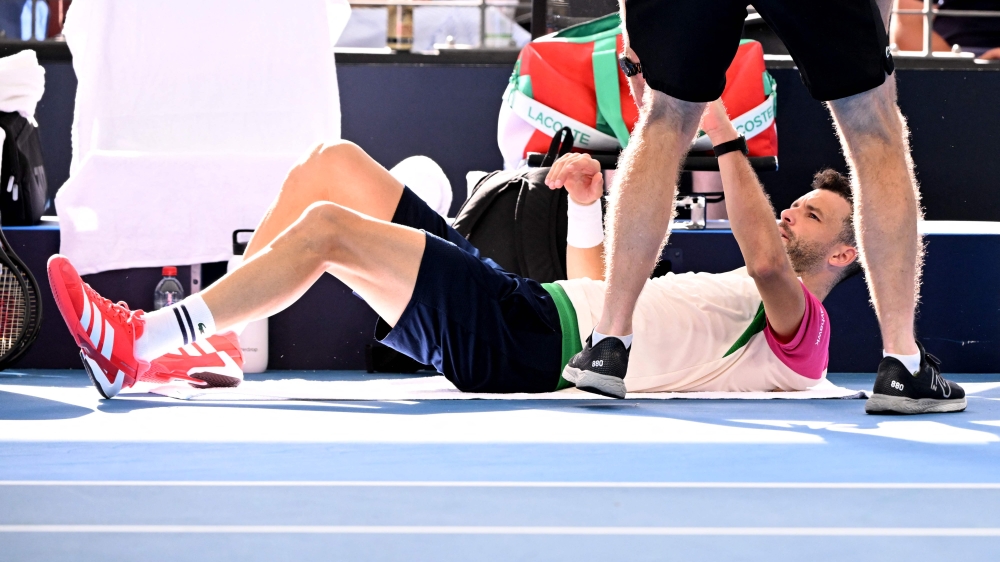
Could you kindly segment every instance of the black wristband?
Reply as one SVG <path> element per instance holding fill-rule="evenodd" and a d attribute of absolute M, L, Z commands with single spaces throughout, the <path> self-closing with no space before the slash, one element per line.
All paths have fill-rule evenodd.
<path fill-rule="evenodd" d="M 728 152 L 740 151 L 744 156 L 748 156 L 749 152 L 745 137 L 741 135 L 736 138 L 736 139 L 713 146 L 713 150 L 717 159 Z"/>
<path fill-rule="evenodd" d="M 625 53 L 621 53 L 618 58 L 619 65 L 626 77 L 632 77 L 641 73 L 642 71 L 641 63 L 631 61 Z"/>

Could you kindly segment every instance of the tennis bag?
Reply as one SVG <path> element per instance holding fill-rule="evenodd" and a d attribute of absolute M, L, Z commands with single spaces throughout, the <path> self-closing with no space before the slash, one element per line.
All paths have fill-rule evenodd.
<path fill-rule="evenodd" d="M 515 168 L 528 152 L 544 152 L 555 132 L 565 127 L 572 128 L 576 149 L 594 152 L 616 152 L 627 146 L 629 136 L 638 118 L 638 110 L 631 96 L 627 79 L 618 67 L 617 55 L 623 49 L 619 14 L 612 14 L 534 40 L 522 49 L 503 99 L 498 124 L 498 142 L 507 169 Z M 765 69 L 762 46 L 757 41 L 743 40 L 726 74 L 727 83 L 722 98 L 737 129 L 746 137 L 751 156 L 777 156 L 777 134 L 774 122 L 776 103 L 775 81 Z M 701 133 L 691 150 L 711 151 L 711 142 Z"/>
<path fill-rule="evenodd" d="M 551 190 L 543 183 L 550 167 L 558 157 L 571 151 L 574 145 L 573 132 L 568 126 L 556 133 L 549 143 L 542 167 L 494 172 L 481 179 L 457 214 L 453 227 L 480 250 L 482 256 L 491 259 L 507 271 L 540 282 L 552 282 L 566 279 L 567 193 L 565 189 Z"/>
<path fill-rule="evenodd" d="M 0 217 L 4 226 L 38 224 L 49 203 L 47 183 L 37 129 L 18 113 L 0 112 L 0 127 L 5 133 L 0 160 Z"/>
<path fill-rule="evenodd" d="M 550 143 L 541 167 L 511 171 L 493 172 L 479 181 L 468 199 L 460 209 L 452 226 L 479 249 L 482 257 L 491 259 L 507 271 L 542 282 L 550 282 L 566 279 L 567 193 L 565 189 L 550 190 L 543 182 L 555 158 L 569 152 L 573 148 L 572 131 L 566 128 L 557 133 Z M 367 372 L 411 373 L 434 368 L 419 363 L 375 340 L 364 347 Z"/>

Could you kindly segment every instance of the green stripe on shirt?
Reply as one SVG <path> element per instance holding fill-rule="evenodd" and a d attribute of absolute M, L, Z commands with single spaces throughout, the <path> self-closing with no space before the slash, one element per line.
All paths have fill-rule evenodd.
<path fill-rule="evenodd" d="M 572 357 L 583 350 L 579 335 L 579 328 L 575 309 L 564 289 L 556 283 L 543 283 L 542 287 L 551 295 L 556 306 L 559 317 L 562 336 L 562 348 L 560 374 Z M 561 375 L 555 391 L 574 386 L 564 379 L 563 379 Z"/>
<path fill-rule="evenodd" d="M 725 354 L 723 357 L 727 357 L 746 345 L 752 337 L 758 333 L 762 332 L 766 324 L 766 319 L 763 302 L 761 303 L 755 316 L 751 323 L 748 327 L 738 339 Z"/>

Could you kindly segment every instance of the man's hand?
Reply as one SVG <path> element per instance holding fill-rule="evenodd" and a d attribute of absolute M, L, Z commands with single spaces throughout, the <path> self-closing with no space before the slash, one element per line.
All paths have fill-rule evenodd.
<path fill-rule="evenodd" d="M 1000 46 L 989 50 L 984 53 L 978 57 L 981 60 L 1000 60 Z"/>
<path fill-rule="evenodd" d="M 599 163 L 587 154 L 577 153 L 569 153 L 559 158 L 552 166 L 545 180 L 546 185 L 552 190 L 565 187 L 571 199 L 579 205 L 588 205 L 598 200 L 603 194 L 603 177 Z"/>
<path fill-rule="evenodd" d="M 720 98 L 708 104 L 702 117 L 700 127 L 707 134 L 711 140 L 713 145 L 718 145 L 735 139 L 739 136 L 736 130 L 733 126 L 728 116 L 727 111 Z"/>

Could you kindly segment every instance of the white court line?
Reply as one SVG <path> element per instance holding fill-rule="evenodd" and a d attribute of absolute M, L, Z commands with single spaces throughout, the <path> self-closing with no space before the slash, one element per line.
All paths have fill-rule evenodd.
<path fill-rule="evenodd" d="M 911 527 L 900 528 L 842 527 L 614 527 L 522 526 L 421 526 L 281 525 L 0 525 L 0 533 L 115 533 L 138 534 L 364 534 L 467 535 L 592 535 L 699 536 L 830 536 L 889 537 L 1000 537 L 1000 528 L 950 527 L 927 528 Z"/>
<path fill-rule="evenodd" d="M 523 482 L 505 481 L 138 481 L 10 480 L 0 480 L 0 486 L 40 486 L 137 487 L 348 487 L 478 488 L 628 488 L 651 489 L 659 488 L 696 489 L 939 489 L 1000 490 L 1000 483 L 868 483 L 864 482 L 832 483 L 758 482 L 550 482 L 528 481 Z"/>

